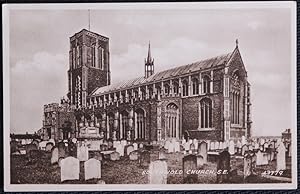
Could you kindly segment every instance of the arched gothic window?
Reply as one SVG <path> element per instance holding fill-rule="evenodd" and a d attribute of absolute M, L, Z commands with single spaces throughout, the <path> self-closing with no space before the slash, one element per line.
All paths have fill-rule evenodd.
<path fill-rule="evenodd" d="M 193 95 L 195 95 L 199 94 L 199 82 L 197 78 L 194 78 L 192 81 L 192 91 Z"/>
<path fill-rule="evenodd" d="M 232 79 L 232 84 L 231 101 L 231 123 L 234 124 L 239 124 L 240 122 L 240 113 L 239 115 L 240 107 L 240 81 L 238 71 L 237 71 L 233 74 Z"/>
<path fill-rule="evenodd" d="M 136 137 L 138 139 L 145 139 L 145 121 L 144 110 L 140 109 L 137 109 L 136 112 L 136 134 L 137 132 Z"/>
<path fill-rule="evenodd" d="M 129 115 L 127 111 L 123 111 L 121 114 L 121 126 L 122 124 L 120 134 L 120 139 L 125 138 L 126 138 L 126 134 L 129 127 Z"/>
<path fill-rule="evenodd" d="M 212 126 L 212 103 L 211 99 L 207 98 L 205 98 L 200 101 L 200 127 L 203 128 L 211 128 Z"/>
<path fill-rule="evenodd" d="M 165 84 L 164 87 L 165 91 L 165 95 L 168 96 L 169 96 L 170 92 L 170 88 L 169 84 Z"/>
<path fill-rule="evenodd" d="M 203 79 L 203 93 L 205 94 L 210 93 L 210 80 L 209 76 L 204 76 Z"/>
<path fill-rule="evenodd" d="M 165 119 L 165 123 L 166 131 L 168 135 L 168 137 L 173 138 L 179 138 L 179 110 L 176 104 L 172 103 L 170 103 L 166 108 Z"/>
<path fill-rule="evenodd" d="M 179 92 L 179 86 L 178 82 L 173 82 L 173 92 L 176 96 Z"/>
<path fill-rule="evenodd" d="M 185 79 L 182 83 L 183 96 L 188 96 L 189 95 L 188 88 L 188 83 Z"/>

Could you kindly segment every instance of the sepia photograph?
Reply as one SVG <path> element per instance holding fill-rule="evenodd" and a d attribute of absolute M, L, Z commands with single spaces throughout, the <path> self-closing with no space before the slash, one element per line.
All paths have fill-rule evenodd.
<path fill-rule="evenodd" d="M 5 191 L 130 190 L 183 190 L 282 189 L 297 189 L 296 66 L 296 2 L 280 2 L 158 3 L 33 4 L 6 4 L 2 7 L 3 25 L 4 127 L 4 153 Z"/>

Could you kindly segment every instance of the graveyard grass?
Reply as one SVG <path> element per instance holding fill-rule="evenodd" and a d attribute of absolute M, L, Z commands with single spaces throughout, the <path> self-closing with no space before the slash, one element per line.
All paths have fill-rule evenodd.
<path fill-rule="evenodd" d="M 61 184 L 60 179 L 60 168 L 57 164 L 51 165 L 50 160 L 52 154 L 41 150 L 40 153 L 37 157 L 30 161 L 29 161 L 25 155 L 11 155 L 11 184 Z M 142 172 L 148 170 L 149 165 L 144 167 L 139 167 L 138 161 L 132 161 L 125 157 L 118 161 L 105 160 L 101 162 L 101 180 L 104 180 L 106 184 L 148 184 L 148 175 Z M 260 166 L 255 169 L 256 175 L 249 177 L 245 181 L 243 178 L 243 159 L 231 158 L 231 169 L 235 171 L 230 176 L 230 183 L 283 183 L 284 181 L 275 180 L 266 178 L 258 175 L 267 170 L 276 170 L 276 165 L 274 161 L 268 165 Z M 167 162 L 168 166 L 168 170 L 182 170 L 182 163 L 183 153 L 166 153 Z M 83 162 L 80 162 L 80 180 L 64 181 L 63 184 L 95 184 L 100 180 L 93 179 L 85 181 L 84 178 L 84 166 Z M 216 180 L 216 174 L 198 174 L 198 183 L 214 184 Z M 182 174 L 168 174 L 168 178 L 167 180 L 168 184 L 183 184 Z M 215 162 L 209 162 L 204 165 L 202 169 L 215 170 L 217 166 Z M 151 161 L 154 161 L 157 154 L 152 151 L 151 154 Z M 290 169 L 284 173 L 284 177 L 291 177 Z M 290 166 L 290 162 L 288 161 L 288 166 Z"/>

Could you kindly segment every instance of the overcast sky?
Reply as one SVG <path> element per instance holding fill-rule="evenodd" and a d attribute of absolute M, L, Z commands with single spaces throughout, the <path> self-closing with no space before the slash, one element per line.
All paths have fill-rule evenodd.
<path fill-rule="evenodd" d="M 91 14 L 91 30 L 110 38 L 110 53 L 112 82 L 128 79 L 143 75 L 144 71 L 144 59 L 147 53 L 147 44 L 151 40 L 152 54 L 155 60 L 155 70 L 157 71 L 193 62 L 233 51 L 235 44 L 235 39 L 239 38 L 239 46 L 251 85 L 253 131 L 255 135 L 279 135 L 284 129 L 292 127 L 291 118 L 291 29 L 290 10 L 285 8 L 237 9 L 197 9 L 182 9 L 175 9 L 148 9 L 144 10 L 130 9 L 92 9 Z M 11 116 L 11 132 L 19 133 L 32 132 L 42 127 L 42 121 L 43 105 L 52 102 L 59 102 L 60 98 L 67 94 L 67 80 L 69 41 L 69 37 L 83 28 L 88 28 L 88 13 L 87 9 L 81 10 L 79 6 L 77 10 L 11 10 L 9 17 L 10 74 Z"/>

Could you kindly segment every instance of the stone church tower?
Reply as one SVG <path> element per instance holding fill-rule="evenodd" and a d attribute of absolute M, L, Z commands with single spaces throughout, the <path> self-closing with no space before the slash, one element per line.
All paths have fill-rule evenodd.
<path fill-rule="evenodd" d="M 70 37 L 69 65 L 68 76 L 68 82 L 69 87 L 68 96 L 70 100 L 70 104 L 78 108 L 82 107 L 86 107 L 87 96 L 91 93 L 97 88 L 109 85 L 111 80 L 110 76 L 109 51 L 109 38 L 105 37 L 93 32 L 84 29 Z"/>

